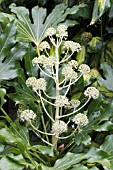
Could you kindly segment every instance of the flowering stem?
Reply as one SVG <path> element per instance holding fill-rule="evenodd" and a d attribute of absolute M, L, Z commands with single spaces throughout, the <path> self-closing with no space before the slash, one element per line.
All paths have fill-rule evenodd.
<path fill-rule="evenodd" d="M 85 105 L 90 101 L 91 97 L 90 96 L 87 100 L 81 107 L 74 111 L 66 115 L 59 116 L 59 119 L 65 117 L 70 116 L 76 113 L 82 109 L 82 107 L 83 109 Z"/>
<path fill-rule="evenodd" d="M 71 84 L 71 79 L 70 82 L 68 86 L 64 96 L 66 96 L 70 88 Z"/>
<path fill-rule="evenodd" d="M 66 61 L 70 58 L 71 58 L 71 56 L 72 56 L 74 52 L 72 52 L 71 55 L 68 56 L 70 57 L 67 57 L 67 58 L 60 61 L 60 64 Z"/>
<path fill-rule="evenodd" d="M 56 97 L 52 97 L 48 96 L 46 92 L 44 91 L 43 91 L 46 97 L 48 97 L 50 99 L 56 99 Z"/>
<path fill-rule="evenodd" d="M 58 137 L 58 139 L 66 139 L 74 135 L 76 131 L 76 129 L 73 131 L 74 132 L 69 135 L 64 137 Z"/>

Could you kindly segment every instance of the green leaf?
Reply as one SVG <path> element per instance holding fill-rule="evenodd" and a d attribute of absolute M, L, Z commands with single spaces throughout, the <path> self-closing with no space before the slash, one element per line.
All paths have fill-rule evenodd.
<path fill-rule="evenodd" d="M 99 37 L 93 37 L 89 43 L 89 46 L 92 51 L 93 53 L 93 51 L 97 52 L 97 51 L 101 50 L 102 46 L 102 39 Z"/>
<path fill-rule="evenodd" d="M 6 170 L 4 169 L 9 170 L 23 170 L 21 169 L 25 168 L 26 163 L 27 164 L 23 158 L 22 155 L 15 156 L 11 155 L 7 155 L 9 156 L 4 156 L 0 161 L 0 169 L 2 170 Z"/>
<path fill-rule="evenodd" d="M 67 8 L 66 10 L 66 6 L 63 4 L 58 4 L 48 16 L 46 19 L 46 15 L 47 15 L 46 9 L 42 8 L 40 8 L 37 6 L 33 8 L 32 7 L 32 11 L 33 25 L 31 22 L 29 18 L 29 14 L 28 9 L 27 9 L 23 7 L 16 7 L 12 5 L 11 8 L 10 6 L 12 12 L 16 14 L 18 18 L 18 24 L 19 40 L 23 41 L 27 41 L 34 42 L 36 46 L 44 39 L 44 34 L 47 28 L 52 27 L 56 27 L 59 23 L 64 22 L 67 16 L 67 15 L 71 15 L 76 13 L 79 9 L 79 8 L 83 8 L 87 5 L 81 4 L 77 6 L 73 6 L 72 8 Z M 68 22 L 67 23 L 70 27 L 70 22 Z M 73 24 L 75 23 L 76 25 L 76 22 L 73 22 Z M 72 21 L 71 24 L 72 26 Z"/>
<path fill-rule="evenodd" d="M 0 107 L 2 108 L 3 105 L 6 101 L 4 98 L 6 94 L 6 90 L 4 88 L 0 88 Z"/>
<path fill-rule="evenodd" d="M 105 151 L 106 152 L 110 155 L 112 154 L 113 157 L 113 135 L 108 135 L 105 139 L 104 143 L 100 146 L 100 149 Z"/>
<path fill-rule="evenodd" d="M 88 170 L 88 168 L 86 166 L 79 164 L 76 165 L 72 167 L 74 168 L 70 169 L 71 170 Z"/>
<path fill-rule="evenodd" d="M 94 6 L 93 9 L 92 17 L 90 25 L 94 24 L 105 12 L 109 9 L 111 5 L 110 0 L 95 0 Z"/>
<path fill-rule="evenodd" d="M 107 121 L 101 125 L 98 125 L 93 128 L 95 130 L 100 132 L 103 131 L 108 131 L 113 128 L 113 123 L 109 122 L 111 121 Z"/>
<path fill-rule="evenodd" d="M 105 78 L 104 80 L 102 77 L 100 77 L 97 79 L 99 84 L 102 86 L 104 86 L 107 90 L 112 91 L 113 91 L 113 78 L 112 80 L 113 73 L 113 69 L 110 67 L 112 66 L 110 66 L 106 63 L 102 63 L 101 66 L 102 71 L 103 69 L 103 74 Z"/>
<path fill-rule="evenodd" d="M 84 46 L 82 46 L 80 52 L 77 53 L 76 59 L 79 64 L 83 63 L 85 59 L 86 53 L 86 47 Z"/>
<path fill-rule="evenodd" d="M 34 145 L 33 148 L 37 149 L 42 153 L 46 155 L 48 155 L 52 157 L 54 156 L 54 153 L 52 147 L 48 146 L 38 145 Z"/>

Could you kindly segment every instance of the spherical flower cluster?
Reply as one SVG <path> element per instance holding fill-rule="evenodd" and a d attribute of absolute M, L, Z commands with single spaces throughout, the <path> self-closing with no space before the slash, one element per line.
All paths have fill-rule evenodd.
<path fill-rule="evenodd" d="M 67 125 L 64 121 L 58 120 L 53 124 L 52 129 L 53 133 L 57 134 L 58 135 L 62 133 L 67 131 L 68 129 Z"/>
<path fill-rule="evenodd" d="M 24 121 L 28 121 L 28 122 L 32 120 L 35 120 L 36 116 L 36 114 L 31 110 L 27 109 L 27 110 L 22 111 L 20 115 L 20 120 L 24 122 Z"/>
<path fill-rule="evenodd" d="M 75 99 L 74 99 L 70 101 L 70 106 L 69 104 L 68 108 L 76 108 L 80 105 L 80 101 Z"/>
<path fill-rule="evenodd" d="M 67 37 L 68 36 L 67 27 L 65 25 L 61 24 L 57 27 L 58 35 L 57 33 L 57 37 Z"/>
<path fill-rule="evenodd" d="M 72 52 L 76 52 L 74 51 L 79 52 L 81 49 L 81 45 L 79 43 L 71 41 L 65 41 L 64 44 L 64 48 L 67 48 L 69 51 L 69 48 Z"/>
<path fill-rule="evenodd" d="M 44 56 L 46 55 L 42 55 L 38 57 L 35 57 L 32 61 L 33 66 L 39 64 L 41 64 L 45 66 L 53 66 L 55 64 L 56 58 L 52 56 L 48 57 Z"/>
<path fill-rule="evenodd" d="M 52 27 L 48 28 L 45 32 L 45 37 L 50 36 L 52 36 L 56 34 L 56 32 L 55 28 Z"/>
<path fill-rule="evenodd" d="M 74 60 L 72 60 L 68 62 L 68 65 L 75 69 L 79 68 L 78 67 L 78 62 Z"/>
<path fill-rule="evenodd" d="M 96 99 L 99 97 L 99 91 L 94 87 L 89 87 L 85 90 L 84 95 L 86 96 L 87 98 L 87 96 L 91 98 Z"/>
<path fill-rule="evenodd" d="M 85 64 L 81 64 L 78 69 L 78 72 L 79 70 L 82 74 L 86 74 L 90 73 L 90 67 L 89 66 Z"/>
<path fill-rule="evenodd" d="M 74 123 L 80 126 L 84 126 L 88 124 L 89 121 L 88 120 L 87 116 L 85 114 L 79 113 L 76 115 L 75 116 L 73 120 Z"/>
<path fill-rule="evenodd" d="M 62 69 L 62 74 L 66 77 L 64 78 L 68 81 L 69 80 L 76 80 L 78 76 L 76 72 L 71 68 L 73 67 L 68 66 Z"/>
<path fill-rule="evenodd" d="M 55 104 L 60 107 L 66 106 L 69 105 L 68 98 L 64 96 L 60 95 L 56 98 L 56 100 Z"/>
<path fill-rule="evenodd" d="M 46 89 L 46 83 L 45 79 L 41 78 L 37 79 L 34 77 L 29 77 L 26 81 L 26 85 L 29 86 L 31 86 L 33 90 L 34 91 L 41 90 L 45 91 Z"/>
<path fill-rule="evenodd" d="M 87 42 L 89 42 L 92 38 L 92 34 L 89 32 L 85 32 L 83 33 L 82 33 L 81 37 L 82 41 Z"/>
<path fill-rule="evenodd" d="M 39 46 L 39 50 L 42 51 L 46 49 L 50 49 L 50 46 L 48 42 L 46 41 L 42 41 L 44 42 L 41 42 Z"/>

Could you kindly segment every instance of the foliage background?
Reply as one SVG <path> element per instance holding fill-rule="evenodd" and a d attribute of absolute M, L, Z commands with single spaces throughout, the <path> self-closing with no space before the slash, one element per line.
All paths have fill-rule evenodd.
<path fill-rule="evenodd" d="M 1 111 L 0 126 L 0 158 L 1 158 L 0 162 L 1 170 L 5 169 L 9 170 L 14 169 L 33 169 L 33 168 L 45 170 L 60 170 L 58 169 L 67 170 L 76 170 L 78 169 L 85 170 L 89 169 L 92 170 L 104 169 L 113 170 L 113 146 L 112 142 L 113 138 L 113 101 L 112 103 L 113 95 L 113 18 L 113 0 L 96 0 L 94 1 L 90 0 L 86 1 L 72 0 L 34 0 L 30 1 L 26 0 L 0 0 L 0 34 L 1 32 L 0 41 L 0 85 L 1 83 L 0 94 L 1 102 L 0 107 Z M 82 44 L 82 50 L 76 58 L 79 63 L 85 62 L 92 68 L 90 77 L 86 78 L 86 82 L 81 81 L 76 87 L 72 87 L 69 93 L 69 97 L 74 96 L 74 98 L 79 97 L 84 88 L 92 84 L 100 90 L 100 98 L 96 101 L 92 101 L 85 109 L 88 113 L 90 124 L 82 132 L 77 134 L 74 138 L 71 138 L 68 145 L 64 142 L 65 148 L 57 156 L 50 147 L 44 146 L 40 140 L 32 133 L 30 128 L 20 123 L 16 114 L 19 104 L 26 106 L 38 113 L 37 127 L 40 126 L 39 123 L 42 117 L 42 109 L 39 103 L 37 103 L 37 98 L 29 88 L 25 84 L 26 78 L 33 75 L 40 78 L 40 73 L 37 74 L 37 68 L 32 68 L 31 61 L 36 55 L 36 47 L 38 42 L 42 41 L 43 35 L 40 39 L 41 32 L 50 18 L 47 20 L 46 16 L 50 17 L 56 12 L 55 17 L 50 24 L 53 25 L 63 22 L 68 25 L 69 38 Z M 39 26 L 40 28 L 39 37 L 36 39 L 35 31 L 37 28 L 37 23 L 35 23 L 35 19 L 36 11 L 32 13 L 33 9 L 38 5 L 39 6 L 38 11 L 41 14 L 42 13 Z M 90 42 L 86 43 L 81 39 L 81 34 L 84 32 L 91 32 L 93 36 Z M 34 36 L 32 34 L 27 26 L 27 21 L 34 32 Z M 48 89 L 48 94 L 52 93 L 51 92 L 52 81 L 51 85 Z M 29 36 L 23 31 L 24 29 L 29 31 Z M 49 128 L 49 123 L 47 120 L 47 128 Z M 37 152 L 37 156 L 32 154 Z M 62 146 L 62 142 L 58 144 Z M 17 5 L 12 5 L 13 2 Z M 21 13 L 17 12 L 21 10 Z M 54 93 L 54 88 L 52 92 Z"/>

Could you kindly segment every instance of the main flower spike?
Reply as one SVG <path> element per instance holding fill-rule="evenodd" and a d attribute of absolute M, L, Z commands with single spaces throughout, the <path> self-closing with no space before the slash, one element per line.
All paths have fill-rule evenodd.
<path fill-rule="evenodd" d="M 22 111 L 19 118 L 20 118 L 20 121 L 24 122 L 25 121 L 30 122 L 28 121 L 35 120 L 36 116 L 36 114 L 31 110 L 27 109 L 27 110 Z"/>
<path fill-rule="evenodd" d="M 76 115 L 75 116 L 73 120 L 74 123 L 80 126 L 86 126 L 88 123 L 89 122 L 87 116 L 85 114 L 79 113 Z"/>
<path fill-rule="evenodd" d="M 29 86 L 31 86 L 34 91 L 40 90 L 45 91 L 46 89 L 46 82 L 44 78 L 41 78 L 37 79 L 34 77 L 29 77 L 26 81 L 26 85 Z"/>
<path fill-rule="evenodd" d="M 67 48 L 65 49 L 70 50 L 74 53 L 75 52 L 79 52 L 81 49 L 81 45 L 79 43 L 71 41 L 65 41 L 64 44 L 64 48 Z"/>
<path fill-rule="evenodd" d="M 55 104 L 60 107 L 66 106 L 69 105 L 68 98 L 64 96 L 60 95 L 56 98 L 56 100 Z"/>
<path fill-rule="evenodd" d="M 68 129 L 67 125 L 64 121 L 58 120 L 53 124 L 52 128 L 52 132 L 56 134 L 57 135 L 61 134 L 62 133 L 67 131 Z"/>
<path fill-rule="evenodd" d="M 81 64 L 78 69 L 78 71 L 82 73 L 83 74 L 89 74 L 90 72 L 90 67 L 89 66 L 85 64 Z"/>
<path fill-rule="evenodd" d="M 84 95 L 87 97 L 91 97 L 89 98 L 97 99 L 99 96 L 99 91 L 94 87 L 89 87 L 85 90 Z"/>

